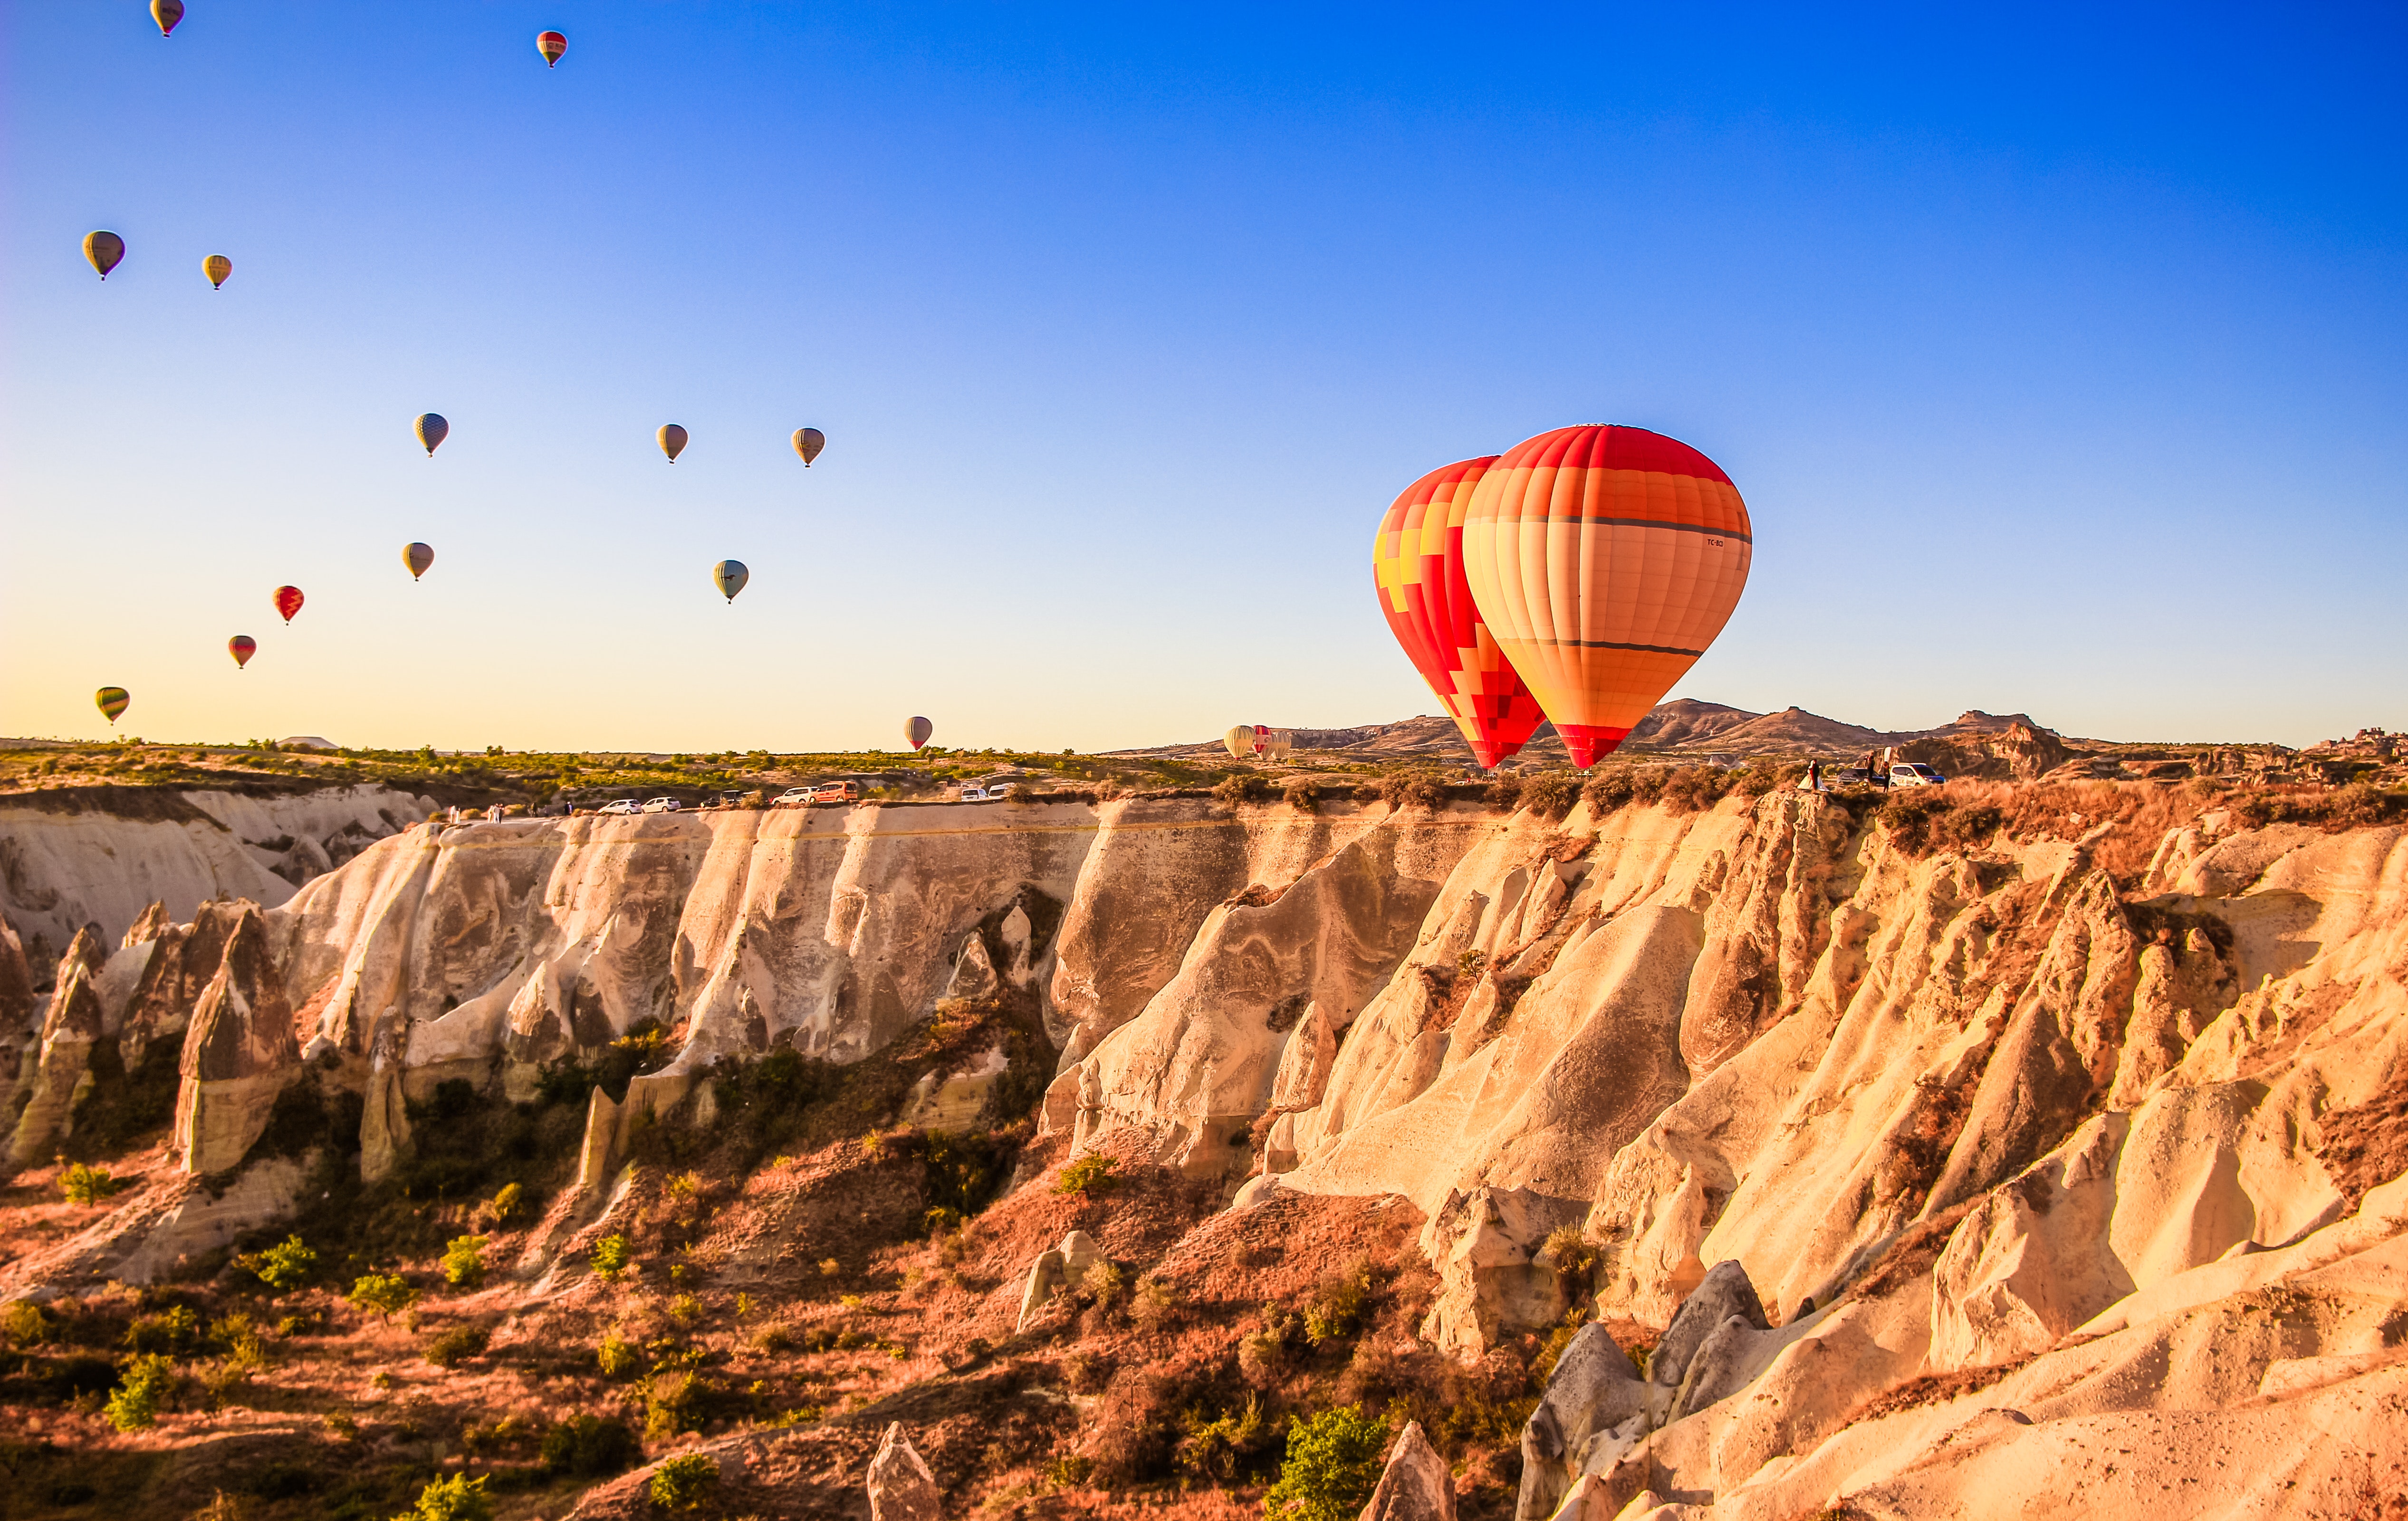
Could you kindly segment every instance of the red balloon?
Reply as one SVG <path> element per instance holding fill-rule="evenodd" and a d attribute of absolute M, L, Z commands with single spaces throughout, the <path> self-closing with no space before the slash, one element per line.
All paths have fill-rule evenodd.
<path fill-rule="evenodd" d="M 1413 482 L 1389 508 L 1375 537 L 1375 590 L 1393 633 L 1469 740 L 1480 767 L 1491 768 L 1521 750 L 1543 717 L 1534 695 L 1501 650 L 1472 599 L 1463 559 L 1463 523 L 1473 491 L 1496 458 L 1491 456 L 1442 466 Z"/>
<path fill-rule="evenodd" d="M 228 650 L 239 667 L 244 667 L 256 651 L 256 642 L 251 637 L 245 635 L 236 635 L 228 640 Z"/>
<path fill-rule="evenodd" d="M 273 595 L 273 604 L 287 624 L 303 605 L 304 595 L 299 588 L 290 585 L 285 585 L 278 587 Z"/>

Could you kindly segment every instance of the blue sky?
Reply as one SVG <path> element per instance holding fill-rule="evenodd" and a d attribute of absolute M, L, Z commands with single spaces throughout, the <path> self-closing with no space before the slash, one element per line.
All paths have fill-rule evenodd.
<path fill-rule="evenodd" d="M 1980 706 L 2106 738 L 2313 739 L 2371 723 L 2408 729 L 2407 24 L 2399 7 L 1917 10 L 1596 7 L 1520 10 L 506 3 L 365 6 L 200 0 L 164 41 L 138 0 L 6 4 L 0 304 L 9 427 L 1 433 L 0 734 L 95 735 L 94 686 L 133 690 L 125 729 L 157 739 L 322 733 L 350 744 L 670 749 L 892 745 L 903 716 L 927 713 L 943 743 L 1082 750 L 1204 738 L 1237 721 L 1339 725 L 1437 710 L 1376 614 L 1368 544 L 1387 500 L 1426 469 L 1577 421 L 1640 423 L 1701 447 L 1741 485 L 1758 530 L 1754 581 L 1727 631 L 1675 694 L 1907 728 Z M 120 231 L 130 253 L 103 285 L 78 249 L 92 227 Z M 733 608 L 708 582 L 725 555 L 753 570 Z M 454 429 L 431 463 L 408 431 L 431 409 Z M 807 473 L 785 440 L 808 423 L 831 440 Z M 267 605 L 285 581 L 310 598 L 289 630 Z M 652 442 L 668 420 L 694 434 L 674 467 Z M 398 561 L 412 538 L 439 554 L 421 583 Z M 545 26 L 571 39 L 554 71 L 534 50 Z M 239 631 L 262 648 L 239 673 L 222 648 Z M 219 293 L 199 273 L 211 251 L 236 264 Z"/>

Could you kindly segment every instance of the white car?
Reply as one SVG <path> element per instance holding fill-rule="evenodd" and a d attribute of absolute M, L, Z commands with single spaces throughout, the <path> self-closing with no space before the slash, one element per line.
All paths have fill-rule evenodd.
<path fill-rule="evenodd" d="M 1006 779 L 981 783 L 965 783 L 961 789 L 960 801 L 971 802 L 1001 799 L 1010 795 L 1015 787 L 1015 783 Z"/>
<path fill-rule="evenodd" d="M 1892 765 L 1888 783 L 1893 787 L 1933 786 L 1944 784 L 1947 779 L 1928 765 L 1900 763 Z"/>
<path fill-rule="evenodd" d="M 682 805 L 678 799 L 668 796 L 660 796 L 645 801 L 640 808 L 643 813 L 673 812 L 679 811 Z"/>
<path fill-rule="evenodd" d="M 814 798 L 815 789 L 808 785 L 790 788 L 777 796 L 770 805 L 775 808 L 799 807 L 808 806 Z"/>
<path fill-rule="evenodd" d="M 613 800 L 602 806 L 597 811 L 603 815 L 634 815 L 643 811 L 634 799 L 622 798 Z"/>

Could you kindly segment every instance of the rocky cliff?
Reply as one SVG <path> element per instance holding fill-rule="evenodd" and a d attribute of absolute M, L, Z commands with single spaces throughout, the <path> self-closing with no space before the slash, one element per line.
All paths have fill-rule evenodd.
<path fill-rule="evenodd" d="M 692 1124 L 710 1083 L 782 1049 L 841 1068 L 877 1056 L 955 1001 L 1017 1000 L 1045 1040 L 962 1052 L 919 1080 L 901 1117 L 970 1119 L 996 1083 L 1039 1085 L 1045 1145 L 1137 1158 L 1226 1198 L 1238 1218 L 1313 1198 L 1408 1199 L 1438 1284 L 1419 1337 L 1458 1360 L 1589 1320 L 1524 1436 L 1521 1514 L 2009 1514 L 2000 1471 L 2045 1473 L 2138 1502 L 2174 1469 L 2203 1505 L 2342 1483 L 2366 1444 L 2408 1438 L 2408 854 L 2401 827 L 2300 806 L 2292 824 L 2203 786 L 1967 784 L 1884 803 L 1786 791 L 1647 802 L 1598 796 L 1557 814 L 1372 804 L 1235 806 L 1185 797 L 423 825 L 378 841 L 275 906 L 215 905 L 186 926 L 136 913 L 116 951 L 79 935 L 10 1073 L 18 1165 L 45 1155 L 87 1083 L 171 1040 L 182 1050 L 174 1146 L 187 1175 L 234 1170 L 295 1085 L 361 1096 L 360 1167 L 373 1177 L 409 1153 L 409 1113 L 449 1083 L 498 1098 L 530 1097 L 550 1071 L 654 1029 L 668 1059 L 588 1116 L 586 1185 L 607 1185 L 635 1112 Z M 16 1289 L 165 1260 L 155 1199 L 119 1231 L 0 1270 Z M 2293 1451 L 2285 1463 L 2216 1465 L 2202 1454 L 2225 1442 Z M 0 998 L 33 999 L 0 944 Z M 2194 1456 L 2107 1463 L 2109 1442 Z"/>

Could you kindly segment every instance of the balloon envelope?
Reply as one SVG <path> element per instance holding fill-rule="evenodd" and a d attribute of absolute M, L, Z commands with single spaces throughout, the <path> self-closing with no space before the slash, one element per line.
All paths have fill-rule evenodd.
<path fill-rule="evenodd" d="M 1392 632 L 1469 742 L 1479 765 L 1490 769 L 1523 748 L 1543 716 L 1537 699 L 1503 653 L 1474 602 L 1464 568 L 1464 520 L 1475 488 L 1496 457 L 1490 456 L 1442 466 L 1417 480 L 1388 508 L 1374 539 L 1374 578 L 1381 607 Z"/>
<path fill-rule="evenodd" d="M 681 425 L 671 423 L 663 425 L 657 432 L 657 439 L 660 447 L 672 465 L 686 444 L 689 437 L 687 430 Z"/>
<path fill-rule="evenodd" d="M 439 414 L 429 412 L 415 419 L 414 429 L 417 437 L 430 457 L 449 434 L 449 423 Z"/>
<path fill-rule="evenodd" d="M 740 562 L 730 559 L 717 563 L 712 569 L 713 582 L 730 603 L 749 580 L 749 569 Z"/>
<path fill-rule="evenodd" d="M 1476 606 L 1581 768 L 1612 752 L 1704 652 L 1724 626 L 1742 592 L 1752 559 L 1752 525 L 1743 501 L 1727 475 L 1706 456 L 1684 443 L 1641 428 L 1597 425 L 1557 429 L 1530 438 L 1496 459 L 1474 488 L 1462 533 L 1466 573 Z"/>
<path fill-rule="evenodd" d="M 222 288 L 222 283 L 230 275 L 232 267 L 230 259 L 221 254 L 211 254 L 204 260 L 204 273 L 215 288 Z"/>
<path fill-rule="evenodd" d="M 256 649 L 256 640 L 247 635 L 236 635 L 228 640 L 228 649 L 239 668 L 245 667 Z"/>
<path fill-rule="evenodd" d="M 546 59 L 548 67 L 555 66 L 557 62 L 565 53 L 567 43 L 565 35 L 556 31 L 544 31 L 538 35 L 537 45 L 541 55 Z"/>
<path fill-rule="evenodd" d="M 151 0 L 150 12 L 164 37 L 169 36 L 184 15 L 185 7 L 181 0 Z"/>
<path fill-rule="evenodd" d="M 296 587 L 290 585 L 277 587 L 271 597 L 275 608 L 288 624 L 303 605 L 304 594 Z"/>
<path fill-rule="evenodd" d="M 102 686 L 95 694 L 95 704 L 112 725 L 130 704 L 130 695 L 125 688 L 115 686 Z"/>
<path fill-rule="evenodd" d="M 903 732 L 913 750 L 920 750 L 933 735 L 933 725 L 926 717 L 915 716 L 907 720 Z"/>
<path fill-rule="evenodd" d="M 84 254 L 104 280 L 122 259 L 125 250 L 123 239 L 112 231 L 96 230 L 86 235 L 82 246 Z"/>
<path fill-rule="evenodd" d="M 434 562 L 435 552 L 428 544 L 413 541 L 405 546 L 403 552 L 404 563 L 410 571 L 414 580 L 420 578 Z"/>
<path fill-rule="evenodd" d="M 796 431 L 793 438 L 793 445 L 808 468 L 824 448 L 825 437 L 822 431 L 814 427 L 805 427 Z"/>
<path fill-rule="evenodd" d="M 1250 725 L 1240 725 L 1232 727 L 1226 732 L 1224 739 L 1225 747 L 1232 757 L 1241 759 L 1251 757 L 1254 753 L 1254 726 Z"/>

